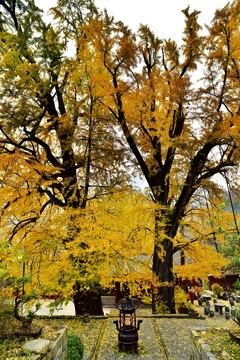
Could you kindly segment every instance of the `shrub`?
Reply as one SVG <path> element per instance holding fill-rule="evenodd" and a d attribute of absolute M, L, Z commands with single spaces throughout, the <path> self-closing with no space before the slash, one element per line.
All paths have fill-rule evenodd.
<path fill-rule="evenodd" d="M 222 291 L 223 291 L 223 287 L 217 283 L 213 283 L 215 284 L 212 284 L 211 289 L 212 290 L 214 295 L 217 297 L 219 297 Z"/>
<path fill-rule="evenodd" d="M 240 291 L 240 280 L 237 280 L 233 285 L 233 286 L 236 290 Z"/>
<path fill-rule="evenodd" d="M 164 314 L 169 313 L 169 309 L 167 305 L 163 302 L 160 295 L 157 295 L 155 298 L 155 312 L 158 314 Z"/>
<path fill-rule="evenodd" d="M 84 350 L 83 344 L 81 340 L 78 335 L 74 334 L 70 334 L 68 335 L 67 344 L 67 360 L 81 360 L 83 357 L 83 348 Z"/>
<path fill-rule="evenodd" d="M 240 326 L 240 309 L 237 309 L 236 312 L 236 317 L 235 318 L 238 325 Z"/>
<path fill-rule="evenodd" d="M 8 327 L 9 322 L 11 317 L 13 313 L 13 306 L 8 299 L 4 298 L 5 297 L 0 297 L 0 335 L 2 332 L 6 332 L 6 330 Z"/>
<path fill-rule="evenodd" d="M 156 312 L 159 314 L 165 314 L 169 313 L 169 309 L 165 303 L 161 300 L 157 300 L 155 307 L 156 305 Z"/>
<path fill-rule="evenodd" d="M 188 301 L 188 297 L 184 290 L 179 287 L 180 286 L 175 286 L 174 297 L 174 299 L 177 312 L 178 311 L 180 310 L 182 313 L 185 309 L 186 314 L 188 310 L 187 309 L 189 304 Z"/>
<path fill-rule="evenodd" d="M 187 294 L 185 293 L 183 289 L 182 289 L 178 286 L 176 286 L 175 289 L 175 294 L 174 298 L 176 309 L 178 313 L 184 313 L 188 314 L 190 312 L 194 312 L 195 310 L 195 309 L 194 305 L 189 302 Z"/>
<path fill-rule="evenodd" d="M 202 286 L 196 286 L 195 285 L 194 290 L 197 296 L 197 298 L 200 298 L 204 291 Z"/>

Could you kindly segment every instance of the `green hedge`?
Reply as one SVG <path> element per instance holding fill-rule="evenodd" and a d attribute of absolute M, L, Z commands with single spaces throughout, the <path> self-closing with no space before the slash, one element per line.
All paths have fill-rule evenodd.
<path fill-rule="evenodd" d="M 67 344 L 67 360 L 81 360 L 83 357 L 83 353 L 84 347 L 80 337 L 76 334 L 73 333 L 68 335 Z"/>

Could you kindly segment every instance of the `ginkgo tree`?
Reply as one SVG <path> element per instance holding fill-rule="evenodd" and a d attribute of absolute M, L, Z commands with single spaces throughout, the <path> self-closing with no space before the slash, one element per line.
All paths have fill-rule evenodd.
<path fill-rule="evenodd" d="M 174 244 L 174 240 L 190 207 L 194 195 L 209 187 L 217 189 L 218 185 L 214 180 L 214 176 L 237 168 L 239 161 L 239 23 L 239 10 L 240 2 L 236 0 L 217 11 L 205 37 L 200 35 L 201 28 L 198 22 L 199 11 L 186 8 L 183 12 L 185 19 L 182 43 L 179 47 L 175 41 L 159 39 L 147 25 L 141 25 L 137 34 L 133 34 L 122 22 L 117 22 L 105 12 L 104 19 L 95 19 L 85 29 L 86 36 L 79 41 L 79 53 L 88 47 L 92 49 L 92 53 L 98 66 L 94 75 L 99 77 L 100 68 L 102 76 L 99 80 L 105 91 L 100 101 L 118 122 L 124 136 L 150 188 L 153 200 L 156 204 L 155 223 L 155 246 L 153 260 L 153 270 L 160 282 L 158 294 L 171 311 L 174 311 L 173 295 L 173 255 L 178 249 Z M 201 62 L 203 70 L 203 80 L 198 84 L 192 80 Z"/>
<path fill-rule="evenodd" d="M 174 239 L 174 246 L 180 251 L 180 258 L 179 265 L 174 266 L 174 272 L 178 278 L 192 280 L 200 279 L 208 284 L 210 274 L 216 278 L 222 277 L 222 271 L 228 266 L 229 260 L 225 258 L 221 250 L 228 242 L 225 235 L 230 229 L 233 230 L 232 225 L 233 218 L 231 213 L 224 210 L 222 195 L 217 197 L 209 191 L 207 198 L 205 193 L 195 197 L 195 203 L 197 203 L 195 210 L 190 212 L 190 216 L 186 216 L 181 223 L 181 229 Z"/>
<path fill-rule="evenodd" d="M 154 212 L 154 244 L 152 248 L 152 282 L 157 286 L 154 293 L 174 312 L 174 286 L 173 255 L 180 250 L 179 243 L 180 232 L 195 211 L 197 204 L 195 197 L 210 188 L 214 197 L 218 194 L 218 185 L 212 181 L 213 175 L 233 169 L 232 176 L 238 164 L 239 120 L 238 92 L 239 88 L 239 1 L 235 1 L 216 13 L 205 37 L 199 35 L 198 11 L 183 10 L 185 21 L 182 44 L 178 46 L 173 40 L 158 39 L 148 26 L 141 25 L 136 35 L 121 22 L 117 22 L 105 12 L 100 15 L 92 0 L 58 1 L 52 12 L 54 16 L 53 25 L 45 24 L 40 11 L 33 1 L 1 0 L 1 40 L 0 54 L 1 108 L 0 123 L 1 225 L 5 232 L 4 243 L 17 245 L 26 251 L 45 247 L 44 255 L 50 254 L 48 266 L 52 273 L 59 270 L 59 264 L 64 264 L 60 284 L 69 284 L 79 301 L 85 278 L 94 279 L 94 284 L 100 280 L 96 273 L 101 273 L 102 249 L 106 244 L 105 239 L 113 238 L 118 243 L 114 235 L 121 231 L 122 223 L 116 229 L 114 223 L 107 226 L 111 214 L 103 221 L 97 209 L 89 216 L 87 212 L 89 200 L 99 200 L 114 189 L 124 188 L 136 170 L 140 171 L 149 185 Z M 201 61 L 204 68 L 204 79 L 197 85 L 191 80 Z M 84 227 L 95 228 L 93 240 L 82 237 Z M 97 232 L 92 219 L 99 218 L 106 226 Z M 65 261 L 51 262 L 53 254 Z M 128 273 L 129 267 L 124 259 L 122 268 Z M 77 276 L 68 277 L 68 269 Z M 136 260 L 134 252 L 130 259 Z M 71 47 L 75 50 L 68 56 Z M 145 229 L 145 220 L 140 218 Z M 186 243 L 192 241 L 185 236 Z M 139 269 L 135 261 L 133 268 Z M 119 216 L 124 219 L 124 211 Z M 199 238 L 204 238 L 204 230 Z M 140 267 L 147 268 L 140 262 Z"/>
<path fill-rule="evenodd" d="M 1 234 L 0 278 L 5 284 L 1 290 L 1 295 L 10 296 L 14 293 L 26 294 L 27 298 L 35 301 L 50 296 L 57 299 L 56 305 L 61 301 L 73 300 L 80 314 L 98 312 L 98 302 L 89 302 L 89 293 L 95 300 L 98 294 L 97 290 L 100 286 L 107 289 L 113 288 L 116 281 L 122 283 L 128 283 L 136 294 L 150 286 L 153 282 L 151 267 L 151 259 L 154 243 L 153 210 L 151 201 L 143 194 L 135 191 L 113 192 L 102 199 L 96 199 L 89 203 L 85 209 L 65 210 L 55 206 L 45 212 L 28 231 L 19 232 L 9 241 L 10 230 L 7 234 L 7 224 L 2 223 Z M 74 217 L 81 228 L 71 241 L 68 241 L 69 234 L 68 217 Z M 80 295 L 75 291 L 77 287 L 82 290 Z M 21 215 L 22 208 L 14 212 Z"/>
<path fill-rule="evenodd" d="M 85 208 L 88 200 L 112 191 L 115 186 L 122 187 L 129 181 L 129 173 L 121 170 L 129 168 L 130 157 L 126 156 L 122 141 L 113 125 L 108 120 L 107 114 L 103 112 L 96 100 L 99 96 L 97 85 L 89 76 L 88 66 L 81 66 L 81 60 L 77 57 L 67 57 L 66 53 L 69 45 L 69 39 L 74 39 L 77 47 L 77 39 L 82 36 L 81 26 L 91 18 L 99 15 L 92 1 L 75 2 L 76 23 L 71 21 L 71 28 L 66 27 L 71 32 L 66 38 L 50 24 L 46 24 L 43 20 L 41 11 L 36 6 L 34 1 L 22 1 L 8 0 L 0 2 L 1 12 L 1 44 L 0 51 L 1 55 L 0 66 L 1 95 L 0 104 L 1 109 L 0 124 L 1 188 L 1 226 L 4 231 L 4 238 L 11 243 L 21 243 L 31 232 L 37 223 L 45 224 L 52 211 L 62 215 L 63 209 L 67 214 L 63 228 L 63 233 L 59 233 L 58 238 L 60 249 L 63 241 L 71 241 L 81 229 L 81 222 L 76 223 L 76 209 L 80 210 Z M 62 7 L 59 1 L 59 9 L 65 9 L 67 14 L 73 4 L 68 3 Z M 33 246 L 29 241 L 29 249 Z"/>

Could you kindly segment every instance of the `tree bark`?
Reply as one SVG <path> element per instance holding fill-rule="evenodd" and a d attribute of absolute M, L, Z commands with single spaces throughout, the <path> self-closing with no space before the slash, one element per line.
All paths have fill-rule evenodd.
<path fill-rule="evenodd" d="M 77 283 L 75 287 L 75 292 L 73 297 L 76 315 L 82 315 L 86 314 L 93 315 L 104 315 L 102 307 L 101 298 L 101 290 L 99 286 L 95 286 L 89 289 L 83 288 L 80 287 Z"/>
<path fill-rule="evenodd" d="M 161 247 L 155 245 L 154 251 L 153 262 L 153 271 L 156 276 L 161 284 L 155 292 L 154 291 L 152 302 L 153 312 L 156 312 L 157 302 L 160 301 L 169 309 L 170 313 L 175 313 L 174 294 L 174 278 L 172 270 L 173 268 L 173 248 L 171 240 L 164 240 Z M 165 256 L 161 256 L 158 254 L 162 254 L 165 253 Z"/>
<path fill-rule="evenodd" d="M 160 283 L 160 286 L 153 293 L 152 302 L 152 306 L 153 312 L 156 312 L 158 303 L 159 302 L 171 312 L 169 313 L 175 313 L 174 294 L 174 286 L 173 263 L 173 259 L 174 249 L 173 242 L 169 239 L 168 234 L 171 227 L 170 225 L 169 229 L 170 219 L 165 222 L 162 226 L 162 219 L 164 216 L 166 220 L 168 218 L 167 213 L 162 210 L 155 210 L 155 242 L 153 258 L 153 264 L 152 266 L 153 272 Z"/>

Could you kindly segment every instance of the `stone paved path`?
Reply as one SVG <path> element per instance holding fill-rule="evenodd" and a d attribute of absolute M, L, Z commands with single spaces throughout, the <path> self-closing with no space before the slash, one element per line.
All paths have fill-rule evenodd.
<path fill-rule="evenodd" d="M 137 314 L 138 318 L 143 320 L 139 332 L 139 343 L 138 354 L 135 354 L 134 349 L 120 352 L 118 349 L 118 342 L 117 338 L 118 334 L 115 324 L 113 322 L 115 313 L 117 318 L 117 311 L 113 310 L 110 314 L 110 318 L 103 322 L 100 338 L 94 352 L 90 358 L 84 360 L 119 360 L 117 359 L 132 360 L 142 359 L 149 360 L 189 360 L 191 352 L 190 328 L 202 328 L 213 327 L 228 328 L 233 323 L 232 320 L 226 320 L 224 316 L 217 314 L 212 318 L 208 317 L 204 319 L 184 318 L 163 318 L 151 317 L 148 309 L 139 309 Z M 203 306 L 198 310 L 203 316 Z"/>
<path fill-rule="evenodd" d="M 149 360 L 190 360 L 190 329 L 195 327 L 199 328 L 210 327 L 228 328 L 233 323 L 232 320 L 226 320 L 225 317 L 215 313 L 213 318 L 207 317 L 203 320 L 199 319 L 185 318 L 165 318 L 151 317 L 151 310 L 146 308 L 137 309 L 137 318 L 143 320 L 139 332 L 139 343 L 138 354 L 135 354 L 134 349 L 130 349 L 120 352 L 118 348 L 118 333 L 115 325 L 112 320 L 118 319 L 118 310 L 110 308 L 105 311 L 109 314 L 109 318 L 98 321 L 94 323 L 90 322 L 84 340 L 88 345 L 89 350 L 84 354 L 84 360 L 136 360 L 140 359 Z M 204 306 L 195 305 L 200 315 L 204 315 Z M 73 311 L 69 307 L 68 312 Z M 229 305 L 227 301 L 225 305 Z M 99 336 L 96 338 L 96 333 Z"/>
<path fill-rule="evenodd" d="M 168 360 L 189 360 L 191 352 L 190 329 L 196 327 L 198 328 L 207 327 L 206 321 L 197 319 L 157 319 L 156 322 L 160 335 L 166 350 Z"/>
<path fill-rule="evenodd" d="M 138 354 L 134 353 L 134 348 L 129 348 L 125 351 L 119 351 L 118 348 L 117 333 L 115 325 L 111 318 L 106 321 L 105 326 L 99 346 L 96 349 L 96 356 L 92 359 L 101 360 L 110 360 L 125 359 L 129 360 L 138 359 L 161 360 L 165 360 L 167 359 L 163 345 L 160 339 L 157 335 L 154 328 L 154 320 L 150 318 L 144 318 L 139 331 Z"/>
<path fill-rule="evenodd" d="M 210 317 L 206 316 L 205 319 L 193 319 L 189 318 L 183 319 L 179 319 L 170 318 L 172 319 L 160 318 L 156 319 L 156 325 L 160 334 L 162 340 L 166 351 L 168 360 L 190 360 L 190 350 L 191 344 L 190 333 L 190 329 L 197 328 L 213 328 L 228 329 L 231 327 L 238 327 L 232 320 L 227 320 L 224 315 L 219 315 L 218 313 L 214 313 L 214 317 Z M 204 317 L 204 306 L 195 305 L 199 313 Z M 228 305 L 228 302 L 225 303 Z"/>

